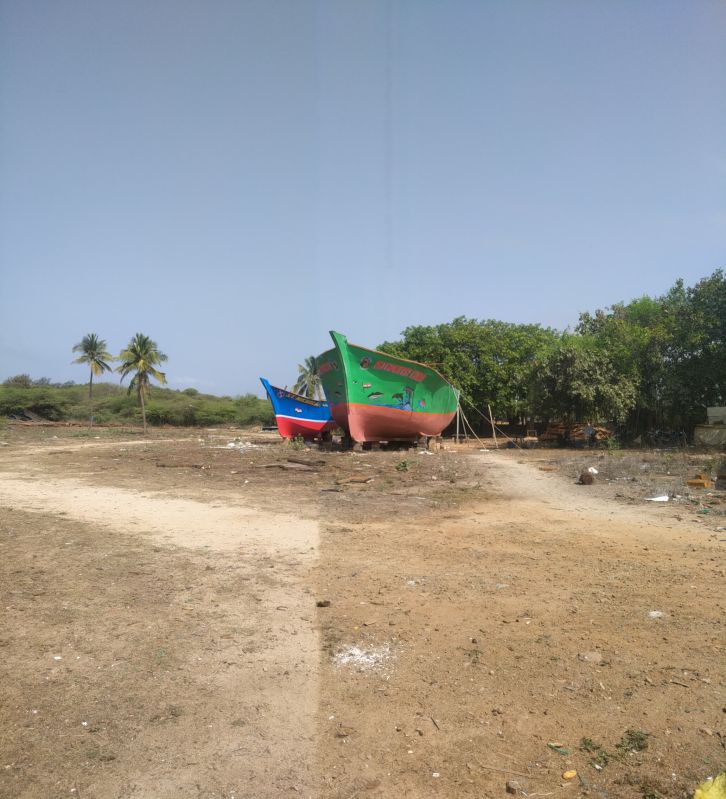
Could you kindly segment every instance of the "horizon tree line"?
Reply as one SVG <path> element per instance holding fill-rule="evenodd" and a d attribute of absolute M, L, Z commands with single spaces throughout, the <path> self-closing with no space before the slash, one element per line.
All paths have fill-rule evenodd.
<path fill-rule="evenodd" d="M 695 425 L 705 420 L 707 407 L 726 405 L 726 273 L 720 268 L 688 288 L 681 279 L 661 297 L 644 296 L 581 315 L 574 330 L 559 331 L 536 324 L 519 324 L 459 317 L 450 322 L 433 326 L 410 326 L 403 331 L 401 340 L 380 344 L 381 351 L 431 365 L 462 392 L 462 402 L 481 410 L 491 406 L 498 417 L 519 425 L 531 420 L 611 422 L 628 438 L 653 430 L 663 434 L 683 431 L 690 435 Z"/>
<path fill-rule="evenodd" d="M 721 268 L 689 287 L 680 279 L 661 297 L 644 296 L 590 312 L 581 312 L 576 328 L 560 331 L 537 324 L 518 324 L 489 319 L 481 320 L 458 317 L 444 324 L 406 327 L 400 340 L 380 344 L 380 351 L 429 364 L 461 391 L 463 405 L 481 410 L 490 405 L 497 417 L 519 425 L 532 421 L 605 422 L 615 425 L 626 438 L 650 431 L 692 433 L 694 425 L 705 420 L 707 406 L 726 405 L 726 276 Z M 167 376 L 157 368 L 168 358 L 148 336 L 138 333 L 115 359 L 97 334 L 89 333 L 72 349 L 80 355 L 74 362 L 89 365 L 89 401 L 93 403 L 93 379 L 112 369 L 111 362 L 117 360 L 121 381 L 132 374 L 128 394 L 136 391 L 146 431 L 147 427 L 145 402 L 153 379 L 165 385 Z M 320 396 L 320 383 L 314 356 L 299 364 L 295 391 L 313 398 Z M 31 383 L 30 376 L 20 375 L 13 379 Z M 480 430 L 488 424 L 480 417 Z"/>
<path fill-rule="evenodd" d="M 431 365 L 460 391 L 463 405 L 479 410 L 479 428 L 483 430 L 488 423 L 481 411 L 491 405 L 497 416 L 520 426 L 529 421 L 606 422 L 616 426 L 623 434 L 634 437 L 647 431 L 691 433 L 695 425 L 705 419 L 707 406 L 726 404 L 726 275 L 719 269 L 688 288 L 681 279 L 661 297 L 644 296 L 592 312 L 581 312 L 575 330 L 560 331 L 537 324 L 522 324 L 458 317 L 450 322 L 431 326 L 410 326 L 403 331 L 401 340 L 380 344 L 382 352 Z M 298 367 L 298 378 L 292 390 L 310 398 L 322 396 L 315 357 L 307 357 Z"/>

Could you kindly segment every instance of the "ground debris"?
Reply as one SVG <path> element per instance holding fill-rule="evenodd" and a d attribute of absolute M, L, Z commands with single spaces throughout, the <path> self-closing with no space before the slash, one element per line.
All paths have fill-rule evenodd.
<path fill-rule="evenodd" d="M 277 462 L 259 465 L 255 468 L 262 468 L 267 469 L 276 468 L 284 470 L 291 470 L 311 472 L 317 472 L 318 470 L 313 466 L 299 462 L 291 462 Z"/>
<path fill-rule="evenodd" d="M 206 469 L 210 467 L 206 464 L 188 463 L 172 463 L 156 462 L 156 466 L 160 468 L 183 468 L 202 469 Z"/>
<path fill-rule="evenodd" d="M 365 476 L 362 475 L 358 476 L 354 476 L 344 477 L 336 480 L 336 485 L 342 485 L 354 483 L 365 484 L 373 482 L 375 478 L 371 476 Z"/>

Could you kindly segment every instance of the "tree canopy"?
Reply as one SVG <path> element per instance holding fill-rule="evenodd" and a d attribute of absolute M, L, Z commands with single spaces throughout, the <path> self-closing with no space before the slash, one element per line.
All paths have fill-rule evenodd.
<path fill-rule="evenodd" d="M 145 397 L 150 394 L 152 377 L 162 384 L 166 384 L 166 375 L 156 368 L 159 364 L 168 360 L 167 356 L 159 350 L 158 345 L 146 335 L 137 333 L 117 358 L 121 362 L 117 369 L 121 374 L 121 382 L 130 373 L 134 373 L 127 392 L 131 393 L 135 388 L 141 405 L 144 433 L 147 429 L 147 424 L 145 404 Z"/>
<path fill-rule="evenodd" d="M 706 406 L 726 404 L 726 275 L 718 270 L 689 288 L 679 281 L 662 297 L 641 297 L 592 312 L 583 312 L 574 331 L 559 332 L 539 325 L 526 325 L 459 317 L 443 325 L 406 327 L 401 340 L 382 344 L 380 350 L 431 365 L 462 391 L 462 398 L 484 412 L 489 403 L 498 417 L 518 421 L 528 418 L 615 422 L 626 426 L 632 434 L 651 428 L 688 430 L 704 419 Z"/>
<path fill-rule="evenodd" d="M 89 365 L 90 369 L 89 390 L 89 399 L 92 399 L 93 376 L 102 376 L 104 371 L 111 371 L 112 369 L 108 362 L 113 359 L 111 354 L 106 349 L 107 345 L 105 340 L 98 338 L 97 334 L 93 333 L 89 333 L 82 338 L 82 340 L 73 347 L 72 351 L 82 353 L 72 362 L 80 364 L 84 363 Z"/>
<path fill-rule="evenodd" d="M 323 399 L 323 392 L 321 382 L 317 370 L 316 358 L 312 356 L 306 358 L 304 362 L 298 365 L 298 379 L 293 387 L 293 391 L 310 399 Z"/>
<path fill-rule="evenodd" d="M 537 325 L 521 325 L 491 320 L 480 321 L 459 316 L 451 322 L 434 326 L 416 326 L 405 329 L 401 342 L 386 342 L 379 348 L 385 352 L 419 361 L 435 368 L 461 392 L 463 400 L 482 410 L 490 403 L 500 416 L 517 419 L 528 412 L 528 397 L 532 362 L 557 342 L 557 332 Z"/>

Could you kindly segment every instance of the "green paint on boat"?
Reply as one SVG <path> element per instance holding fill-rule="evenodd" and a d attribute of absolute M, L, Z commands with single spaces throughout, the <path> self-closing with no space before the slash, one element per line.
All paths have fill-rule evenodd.
<path fill-rule="evenodd" d="M 407 440 L 424 435 L 437 435 L 453 420 L 458 403 L 458 392 L 433 367 L 349 343 L 344 335 L 330 331 L 335 347 L 316 358 L 319 375 L 335 421 L 356 441 Z"/>

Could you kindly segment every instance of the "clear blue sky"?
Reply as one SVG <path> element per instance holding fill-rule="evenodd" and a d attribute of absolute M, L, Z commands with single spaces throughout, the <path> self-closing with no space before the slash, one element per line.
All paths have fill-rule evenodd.
<path fill-rule="evenodd" d="M 337 329 L 358 343 L 374 346 L 414 324 L 435 324 L 462 315 L 565 327 L 575 325 L 579 312 L 666 290 L 681 276 L 689 285 L 726 264 L 726 3 L 694 0 L 470 0 L 214 0 L 0 0 L 0 379 L 22 372 L 55 380 L 87 380 L 85 368 L 71 365 L 71 348 L 86 332 L 97 332 L 116 354 L 137 331 L 151 336 L 170 357 L 166 369 L 171 386 L 231 394 L 260 391 L 258 374 L 278 384 L 293 384 L 298 362 L 329 347 L 328 329 Z"/>

